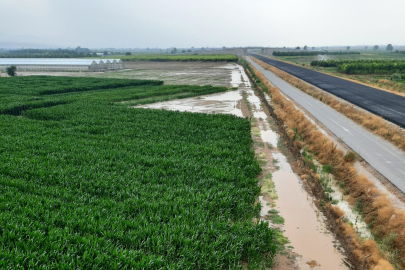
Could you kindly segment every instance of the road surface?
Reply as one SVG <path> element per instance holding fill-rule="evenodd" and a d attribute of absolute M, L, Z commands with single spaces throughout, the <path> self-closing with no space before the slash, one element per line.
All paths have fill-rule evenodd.
<path fill-rule="evenodd" d="M 247 60 L 267 78 L 272 84 L 276 86 L 285 94 L 306 110 L 315 118 L 357 153 L 372 166 L 384 176 L 401 191 L 405 193 L 405 152 L 399 149 L 394 145 L 364 128 L 345 116 L 318 100 L 306 94 L 278 77 L 273 73 L 265 69 L 247 57 Z"/>
<path fill-rule="evenodd" d="M 255 54 L 250 54 L 258 59 L 305 81 L 347 101 L 358 106 L 391 122 L 405 128 L 405 97 L 394 94 L 363 85 L 322 73 L 314 71 L 294 65 L 279 61 Z"/>

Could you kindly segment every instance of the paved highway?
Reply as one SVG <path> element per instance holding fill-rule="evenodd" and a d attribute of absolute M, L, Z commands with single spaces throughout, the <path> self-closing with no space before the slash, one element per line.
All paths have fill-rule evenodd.
<path fill-rule="evenodd" d="M 363 159 L 367 161 L 372 166 L 403 192 L 405 192 L 405 152 L 378 136 L 374 134 L 320 101 L 306 94 L 278 77 L 273 73 L 263 68 L 247 57 L 247 60 L 265 76 L 272 84 L 276 86 L 285 94 L 301 106 L 339 138 L 343 140 L 348 146 L 361 155 Z"/>
<path fill-rule="evenodd" d="M 349 81 L 322 73 L 314 71 L 294 65 L 279 61 L 255 54 L 250 54 L 254 57 L 305 81 L 347 101 L 384 118 L 385 119 L 402 127 L 405 128 L 405 97 L 397 95 L 360 84 Z"/>

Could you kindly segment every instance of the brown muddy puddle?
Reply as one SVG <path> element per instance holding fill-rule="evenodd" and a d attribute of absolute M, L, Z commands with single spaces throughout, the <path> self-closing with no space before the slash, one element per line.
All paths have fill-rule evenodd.
<path fill-rule="evenodd" d="M 297 263 L 300 269 L 348 269 L 344 264 L 342 260 L 343 256 L 335 247 L 335 240 L 332 234 L 327 229 L 325 222 L 326 218 L 318 210 L 312 201 L 312 197 L 308 195 L 303 186 L 301 180 L 293 171 L 285 155 L 280 152 L 277 148 L 279 136 L 269 127 L 267 114 L 263 115 L 263 109 L 259 106 L 255 106 L 255 110 L 254 115 L 260 116 L 258 123 L 261 133 L 261 138 L 263 142 L 271 144 L 273 149 L 268 160 L 272 160 L 278 167 L 276 171 L 272 173 L 272 177 L 278 197 L 275 201 L 276 206 L 274 207 L 284 219 L 286 223 L 280 228 L 285 231 L 283 233 L 290 241 L 290 245 L 294 247 L 293 250 L 301 256 L 297 258 Z M 261 196 L 259 197 L 262 206 L 261 215 L 263 219 L 272 208 L 266 204 L 269 203 Z"/>
<path fill-rule="evenodd" d="M 294 247 L 293 251 L 302 256 L 297 258 L 297 263 L 300 269 L 348 269 L 343 263 L 342 259 L 343 257 L 334 246 L 334 237 L 326 228 L 324 220 L 326 219 L 318 210 L 302 186 L 297 175 L 292 172 L 291 168 L 282 154 L 273 154 L 274 158 L 277 158 L 280 169 L 273 173 L 273 180 L 275 184 L 278 196 L 275 208 L 285 220 L 285 224 L 282 227 L 284 234 L 290 241 L 290 245 Z M 270 209 L 263 197 L 259 197 L 263 207 L 261 215 L 266 215 Z M 310 266 L 309 261 L 315 261 L 317 265 Z"/>

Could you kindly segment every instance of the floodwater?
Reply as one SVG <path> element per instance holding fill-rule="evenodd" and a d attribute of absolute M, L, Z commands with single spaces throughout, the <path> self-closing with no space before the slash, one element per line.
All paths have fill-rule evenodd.
<path fill-rule="evenodd" d="M 301 181 L 297 175 L 293 173 L 291 168 L 283 154 L 279 153 L 273 155 L 278 161 L 279 170 L 273 173 L 273 180 L 275 184 L 278 196 L 275 209 L 279 211 L 281 216 L 285 219 L 285 223 L 283 227 L 285 236 L 291 241 L 290 245 L 294 247 L 293 251 L 302 256 L 297 259 L 298 266 L 302 269 L 347 269 L 342 260 L 343 256 L 334 246 L 334 238 L 331 232 L 327 230 L 325 223 L 326 218 L 320 213 L 303 187 Z M 314 261 L 318 264 L 312 267 L 306 262 Z M 262 201 L 262 205 L 266 205 L 265 201 Z"/>
<path fill-rule="evenodd" d="M 176 111 L 183 111 L 205 113 L 210 114 L 215 113 L 228 114 L 232 114 L 240 117 L 244 117 L 242 110 L 243 93 L 247 91 L 252 91 L 251 88 L 249 79 L 241 66 L 233 63 L 220 66 L 215 69 L 227 69 L 231 78 L 230 85 L 233 87 L 238 87 L 238 90 L 235 90 L 223 93 L 202 96 L 156 103 L 137 106 L 135 107 L 139 108 L 162 109 Z"/>
<path fill-rule="evenodd" d="M 347 269 L 342 260 L 343 256 L 336 247 L 334 237 L 327 229 L 325 221 L 327 219 L 318 210 L 312 201 L 312 197 L 308 195 L 302 185 L 301 179 L 293 171 L 285 155 L 278 151 L 277 147 L 279 136 L 269 127 L 268 118 L 260 104 L 255 101 L 254 116 L 259 119 L 259 124 L 261 139 L 266 143 L 270 143 L 273 147 L 270 159 L 276 160 L 275 164 L 278 166 L 278 170 L 272 173 L 272 177 L 278 197 L 275 208 L 285 220 L 285 224 L 282 227 L 284 234 L 290 241 L 290 245 L 294 247 L 294 252 L 298 253 L 301 257 L 297 258 L 297 263 L 300 269 Z M 262 205 L 261 216 L 266 216 L 271 208 L 261 195 L 259 199 Z M 265 95 L 266 100 L 270 100 L 269 96 Z"/>
<path fill-rule="evenodd" d="M 325 217 L 320 213 L 304 189 L 298 176 L 294 174 L 285 156 L 277 150 L 278 135 L 270 128 L 268 116 L 263 110 L 260 99 L 254 94 L 246 74 L 241 66 L 234 64 L 228 64 L 217 68 L 228 69 L 232 87 L 238 87 L 238 90 L 231 91 L 223 93 L 157 103 L 138 106 L 136 107 L 207 113 L 219 113 L 232 114 L 242 117 L 246 116 L 242 111 L 242 104 L 245 98 L 251 106 L 253 115 L 257 122 L 260 130 L 260 137 L 263 142 L 271 145 L 272 150 L 266 152 L 268 163 L 273 159 L 277 159 L 278 170 L 274 172 L 272 178 L 275 184 L 278 197 L 275 208 L 285 220 L 285 224 L 282 226 L 283 234 L 290 240 L 290 244 L 295 252 L 301 256 L 297 258 L 297 263 L 300 269 L 347 269 L 342 262 L 343 257 L 334 246 L 334 239 L 331 233 L 327 231 L 324 221 Z M 261 216 L 265 217 L 271 208 L 261 195 L 259 198 L 262 206 Z M 270 221 L 268 226 L 273 226 Z M 311 266 L 306 262 L 312 262 Z"/>

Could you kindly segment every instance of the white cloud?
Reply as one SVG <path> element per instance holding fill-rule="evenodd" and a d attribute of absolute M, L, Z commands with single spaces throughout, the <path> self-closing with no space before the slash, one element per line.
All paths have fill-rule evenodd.
<path fill-rule="evenodd" d="M 340 45 L 405 44 L 405 26 L 404 19 L 405 1 L 393 0 L 378 1 L 374 0 L 285 0 L 281 1 L 271 0 L 253 0 L 248 1 L 210 0 L 201 1 L 191 0 L 131 0 L 28 0 L 0 1 L 0 16 L 4 24 L 0 31 L 0 41 L 55 44 L 60 46 L 105 47 L 160 47 L 245 46 L 249 45 L 272 46 L 301 46 Z"/>

